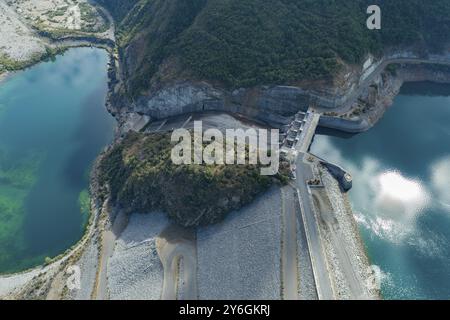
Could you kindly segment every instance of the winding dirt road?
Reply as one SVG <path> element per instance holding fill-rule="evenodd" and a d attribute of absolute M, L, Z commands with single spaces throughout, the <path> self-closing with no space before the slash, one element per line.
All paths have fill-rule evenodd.
<path fill-rule="evenodd" d="M 156 243 L 157 251 L 163 266 L 164 274 L 163 287 L 161 300 L 175 300 L 179 298 L 179 293 L 181 288 L 184 296 L 180 299 L 191 300 L 195 300 L 198 298 L 197 277 L 197 254 L 195 230 L 183 228 L 175 225 L 171 225 L 162 232 L 160 236 L 156 239 Z M 183 274 L 179 275 L 179 264 L 182 260 L 183 266 Z M 178 277 L 183 277 L 182 288 L 178 287 L 180 282 Z"/>

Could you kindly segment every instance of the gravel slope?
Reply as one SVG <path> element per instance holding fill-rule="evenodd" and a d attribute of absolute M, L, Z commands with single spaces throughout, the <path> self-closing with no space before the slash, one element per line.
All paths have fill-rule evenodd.
<path fill-rule="evenodd" d="M 240 210 L 232 213 L 221 223 L 217 225 L 200 229 L 197 235 L 198 269 L 198 286 L 200 299 L 280 299 L 281 286 L 280 275 L 281 247 L 281 196 L 279 188 L 273 188 L 268 192 L 260 197 L 251 204 Z"/>
<path fill-rule="evenodd" d="M 163 213 L 151 213 L 149 214 L 134 214 L 130 216 L 129 224 L 117 240 L 113 255 L 109 258 L 107 276 L 110 299 L 159 299 L 161 295 L 163 279 L 163 268 L 155 248 L 155 239 L 168 224 L 168 220 Z"/>

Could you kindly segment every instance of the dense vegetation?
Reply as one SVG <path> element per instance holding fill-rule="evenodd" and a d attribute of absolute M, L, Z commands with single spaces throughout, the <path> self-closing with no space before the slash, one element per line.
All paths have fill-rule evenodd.
<path fill-rule="evenodd" d="M 130 9 L 134 7 L 134 5 L 140 0 L 97 0 L 96 2 L 105 7 L 109 10 L 111 14 L 117 21 L 121 21 L 128 13 Z"/>
<path fill-rule="evenodd" d="M 202 225 L 213 223 L 219 221 L 230 211 L 249 203 L 259 194 L 268 188 L 276 181 L 286 182 L 287 167 L 283 166 L 278 175 L 274 177 L 260 175 L 260 168 L 256 165 L 174 165 L 170 158 L 172 146 L 169 134 L 153 134 L 131 133 L 120 143 L 115 145 L 103 159 L 100 165 L 100 184 L 108 187 L 108 192 L 114 202 L 129 212 L 150 212 L 156 210 L 163 210 L 174 220 L 183 226 Z"/>
<path fill-rule="evenodd" d="M 173 66 L 170 71 L 173 76 L 183 75 L 219 82 L 230 87 L 249 86 L 258 84 L 291 83 L 304 79 L 320 79 L 332 77 L 339 68 L 341 60 L 350 63 L 358 63 L 369 52 L 379 55 L 386 47 L 408 45 L 439 51 L 441 45 L 449 40 L 450 24 L 450 1 L 446 0 L 272 0 L 121 0 L 103 0 L 103 4 L 112 10 L 119 23 L 118 34 L 121 55 L 126 64 L 130 92 L 135 95 L 149 88 L 151 82 L 166 76 L 167 68 L 160 72 L 165 62 Z M 366 8 L 372 4 L 380 4 L 382 11 L 382 31 L 373 31 L 366 29 Z"/>

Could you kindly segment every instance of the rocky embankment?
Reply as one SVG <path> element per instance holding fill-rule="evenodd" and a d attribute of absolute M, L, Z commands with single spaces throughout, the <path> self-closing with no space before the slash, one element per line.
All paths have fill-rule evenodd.
<path fill-rule="evenodd" d="M 392 105 L 394 98 L 398 95 L 403 84 L 407 82 L 422 82 L 429 81 L 441 83 L 450 83 L 450 66 L 430 64 L 391 64 L 385 71 L 376 76 L 369 86 L 364 89 L 362 93 L 349 109 L 347 113 L 340 114 L 333 112 L 325 112 L 322 116 L 320 122 L 321 126 L 351 133 L 358 133 L 368 130 L 380 120 L 386 110 Z"/>

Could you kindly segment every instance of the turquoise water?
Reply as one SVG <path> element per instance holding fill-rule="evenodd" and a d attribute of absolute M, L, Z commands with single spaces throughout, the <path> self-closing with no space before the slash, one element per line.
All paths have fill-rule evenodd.
<path fill-rule="evenodd" d="M 107 71 L 108 55 L 104 50 L 87 48 L 77 48 L 68 51 L 51 62 L 42 63 L 16 74 L 0 84 L 0 273 L 22 270 L 43 262 L 46 257 L 53 257 L 63 252 L 81 238 L 88 218 L 88 177 L 91 164 L 101 150 L 112 138 L 114 122 L 104 107 L 107 88 Z"/>
<path fill-rule="evenodd" d="M 312 146 L 312 152 L 326 159 L 339 164 L 352 173 L 354 181 L 350 196 L 354 211 L 372 263 L 380 268 L 382 295 L 387 299 L 450 299 L 450 86 L 427 83 L 406 84 L 379 124 L 367 132 L 348 138 L 318 135 Z"/>

